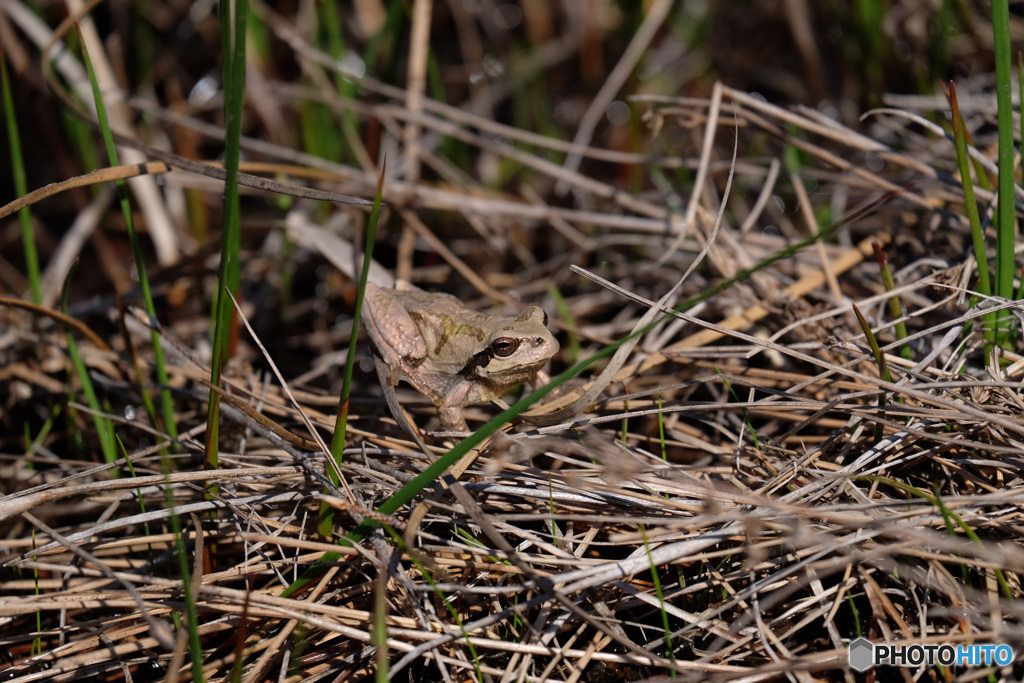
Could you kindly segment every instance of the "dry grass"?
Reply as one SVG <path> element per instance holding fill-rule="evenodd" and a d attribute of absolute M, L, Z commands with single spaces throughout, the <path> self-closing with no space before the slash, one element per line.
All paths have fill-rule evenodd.
<path fill-rule="evenodd" d="M 612 31 L 590 43 L 585 22 L 548 35 L 510 78 L 466 89 L 461 107 L 425 97 L 425 43 L 410 40 L 411 93 L 367 76 L 353 99 L 335 91 L 334 60 L 311 45 L 306 20 L 254 6 L 276 45 L 303 66 L 301 80 L 252 66 L 249 136 L 242 141 L 249 172 L 332 193 L 372 197 L 379 157 L 389 154 L 378 277 L 398 276 L 458 295 L 472 307 L 508 313 L 532 302 L 545 307 L 562 344 L 556 372 L 632 331 L 651 305 L 682 280 L 672 307 L 754 267 L 755 272 L 646 334 L 631 354 L 566 384 L 535 413 L 548 413 L 592 389 L 589 410 L 555 426 L 515 425 L 466 456 L 446 477 L 392 517 L 373 510 L 450 446 L 444 437 L 428 437 L 431 453 L 420 453 L 389 417 L 373 374 L 358 369 L 340 488 L 324 479 L 325 456 L 308 442 L 310 424 L 330 441 L 354 291 L 352 268 L 365 210 L 253 192 L 246 201 L 242 308 L 268 355 L 243 330 L 226 379 L 233 395 L 221 426 L 221 470 L 202 472 L 210 303 L 217 265 L 201 225 L 216 225 L 221 185 L 195 169 L 162 174 L 162 208 L 135 194 L 154 244 L 155 279 L 181 430 L 176 454 L 138 406 L 151 380 L 138 381 L 129 358 L 129 338 L 148 374 L 148 329 L 130 312 L 120 337 L 113 288 L 132 289 L 117 217 L 87 208 L 110 198 L 63 193 L 33 209 L 64 202 L 81 223 L 44 244 L 46 305 L 51 308 L 74 255 L 83 258 L 74 314 L 112 349 L 80 337 L 83 354 L 131 461 L 104 465 L 57 324 L 11 305 L 0 308 L 0 395 L 4 399 L 0 459 L 0 675 L 11 681 L 56 681 L 82 678 L 178 681 L 192 678 L 180 577 L 170 516 L 179 518 L 194 576 L 204 677 L 226 681 L 237 663 L 243 681 L 369 680 L 385 663 L 395 680 L 434 681 L 864 680 L 846 664 L 849 640 L 1003 643 L 1024 651 L 1020 587 L 1024 361 L 1012 352 L 986 357 L 980 315 L 1007 302 L 971 303 L 973 272 L 952 143 L 904 114 L 912 110 L 941 122 L 942 101 L 904 97 L 900 113 L 875 113 L 854 129 L 805 106 L 781 107 L 723 85 L 687 98 L 636 90 L 628 126 L 576 124 L 574 143 L 494 120 L 522 75 L 559 69 L 581 49 L 617 43 L 625 60 L 598 83 L 619 98 L 621 82 L 639 69 Z M 213 112 L 182 99 L 170 106 L 142 93 L 125 98 L 125 132 L 190 158 L 214 157 L 222 134 Z M 317 101 L 353 127 L 340 126 L 352 158 L 332 161 L 302 151 L 294 127 Z M 901 357 L 871 242 L 879 242 L 895 268 L 913 358 Z M 1018 667 L 919 672 L 925 680 L 1014 679 Z M 855 301 L 884 347 L 893 381 L 884 381 L 851 307 Z M 353 549 L 335 542 L 361 519 L 376 516 L 386 529 Z M 979 150 L 988 146 L 993 114 L 963 98 Z M 430 404 L 403 385 L 399 398 L 420 427 L 437 424 Z M 671 49 L 664 26 L 639 25 L 636 49 Z M 315 534 L 320 500 L 341 510 L 335 539 Z M 461 51 L 483 49 L 474 24 L 452 9 Z M 763 268 L 756 265 L 830 225 L 828 236 Z M 320 567 L 304 590 L 282 598 L 283 591 L 310 567 Z M 465 411 L 472 427 L 494 411 L 483 405 Z M 291 402 L 269 369 L 279 366 L 297 403 Z M 21 5 L 2 9 L 22 32 Z M 655 0 L 646 20 L 674 7 Z M 64 62 L 58 79 L 80 86 Z"/>

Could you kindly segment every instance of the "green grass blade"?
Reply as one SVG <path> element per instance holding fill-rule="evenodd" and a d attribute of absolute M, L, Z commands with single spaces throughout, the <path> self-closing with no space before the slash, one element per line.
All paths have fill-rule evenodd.
<path fill-rule="evenodd" d="M 877 363 L 881 377 L 887 382 L 892 383 L 893 380 L 883 353 L 867 321 L 859 310 L 855 303 L 852 307 Z M 880 420 L 875 425 L 875 443 L 881 441 L 884 435 L 884 426 Z M 880 409 L 884 411 L 887 399 L 887 391 L 882 391 L 879 395 L 878 403 Z"/>
<path fill-rule="evenodd" d="M 115 287 L 115 297 L 117 306 L 119 327 L 136 379 L 141 386 L 145 381 L 145 377 L 142 367 L 142 362 L 127 327 L 124 306 L 119 290 Z M 142 390 L 140 393 L 144 403 L 147 414 L 152 425 L 157 425 L 155 407 L 148 391 Z"/>
<path fill-rule="evenodd" d="M 115 435 L 118 447 L 129 471 L 131 478 L 137 478 L 138 476 L 130 457 L 120 438 Z M 145 501 L 141 489 L 136 486 L 135 492 L 141 514 L 146 515 L 146 510 Z M 143 536 L 147 538 L 151 537 L 151 533 L 148 520 L 143 523 Z M 153 545 L 148 543 L 149 557 L 150 562 L 152 562 L 153 556 Z"/>
<path fill-rule="evenodd" d="M 854 303 L 853 310 L 859 322 L 878 365 L 881 377 L 887 382 L 892 383 L 893 380 L 883 353 L 867 321 Z"/>
<path fill-rule="evenodd" d="M 386 618 L 389 612 L 387 596 L 387 574 L 380 571 L 374 581 L 374 596 L 373 617 L 371 633 L 371 643 L 376 649 L 375 657 L 376 661 L 375 682 L 380 683 L 388 683 L 389 664 L 387 638 L 388 632 Z"/>
<path fill-rule="evenodd" d="M 991 192 L 992 188 L 988 172 L 981 160 L 972 157 L 969 163 L 973 164 L 978 184 L 981 188 L 987 192 Z M 970 146 L 974 145 L 974 140 L 969 130 L 964 127 L 963 132 L 966 145 Z M 952 93 L 953 82 L 950 80 L 950 88 L 946 88 L 944 83 L 943 86 L 944 93 L 952 108 Z M 959 106 L 956 110 L 959 111 Z"/>
<path fill-rule="evenodd" d="M 904 311 L 902 303 L 898 296 L 894 295 L 888 299 L 890 314 L 895 321 L 899 321 L 894 324 L 895 335 L 897 339 L 904 339 L 908 336 L 906 324 L 900 319 L 904 317 Z M 895 284 L 890 267 L 880 244 L 875 240 L 871 245 L 879 265 L 884 287 L 890 293 L 895 290 Z M 908 361 L 912 360 L 912 352 L 909 344 L 905 343 L 899 345 L 900 355 Z"/>
<path fill-rule="evenodd" d="M 955 523 L 973 543 L 982 547 L 983 543 L 974 530 L 957 514 L 945 504 L 940 495 L 936 492 L 931 499 L 933 503 L 938 507 L 945 520 L 947 520 L 947 524 L 951 521 Z M 993 568 L 998 583 L 1005 597 L 1012 600 L 1014 596 L 1014 590 L 1010 587 L 1002 570 L 997 568 Z"/>
<path fill-rule="evenodd" d="M 967 130 L 959 108 L 955 85 L 950 81 L 949 93 L 958 163 L 964 195 L 964 208 L 969 221 L 975 255 L 978 266 L 978 292 L 984 296 L 991 296 L 991 287 L 984 236 L 970 172 L 967 145 Z M 984 316 L 985 338 L 988 346 L 995 342 L 995 333 L 996 315 L 992 313 Z"/>
<path fill-rule="evenodd" d="M 672 632 L 666 608 L 663 590 L 658 572 L 658 568 L 651 556 L 651 549 L 644 525 L 640 525 L 640 531 L 643 542 L 645 552 L 649 560 L 652 583 L 660 608 L 660 612 L 666 647 L 665 655 L 668 660 L 675 661 L 672 642 Z"/>
<path fill-rule="evenodd" d="M 331 456 L 340 468 L 346 438 L 352 375 L 355 365 L 356 342 L 360 325 L 362 308 L 379 218 L 383 186 L 386 169 L 386 156 L 381 167 L 373 206 L 367 226 L 365 240 L 364 255 L 352 322 L 352 329 L 335 427 L 330 449 Z M 324 538 L 330 538 L 334 527 L 334 507 L 321 502 L 318 519 L 318 531 Z M 335 487 L 341 483 L 336 468 L 329 467 L 327 473 Z"/>
<path fill-rule="evenodd" d="M 69 328 L 66 332 L 69 354 L 85 395 L 87 404 L 93 413 L 93 419 L 106 463 L 116 462 L 117 458 L 113 426 L 111 421 L 107 418 L 93 386 L 86 367 L 82 360 L 72 333 Z M 62 311 L 67 315 L 70 288 L 70 284 L 78 263 L 77 260 L 69 271 L 63 286 L 61 301 Z"/>
<path fill-rule="evenodd" d="M 42 653 L 42 637 L 36 637 L 33 641 L 30 652 L 30 656 L 36 656 Z M 38 568 L 33 568 L 34 595 L 41 596 L 39 580 L 39 572 Z M 41 634 L 43 630 L 42 619 L 42 611 L 38 609 L 35 613 L 36 623 L 36 632 Z M 37 546 L 34 527 L 32 531 L 31 541 L 32 549 L 35 550 Z"/>
<path fill-rule="evenodd" d="M 27 180 L 8 74 L 5 54 L 0 48 L 0 84 L 6 117 L 8 137 L 10 147 L 12 171 L 17 196 L 21 197 L 28 193 Z M 32 229 L 31 213 L 27 206 L 18 211 L 28 278 L 33 303 L 42 304 L 41 279 L 34 233 Z"/>
<path fill-rule="evenodd" d="M 955 528 L 959 527 L 967 538 L 975 544 L 982 546 L 983 542 L 974 530 L 953 510 L 948 507 L 938 493 L 931 494 L 919 488 L 907 483 L 889 478 L 871 475 L 858 478 L 891 486 L 926 501 L 930 504 L 937 507 L 944 520 L 947 530 L 952 536 L 955 532 Z M 1001 569 L 992 568 L 1002 591 L 1007 598 L 1012 598 L 1014 594 L 1013 590 L 1009 585 Z"/>
<path fill-rule="evenodd" d="M 662 411 L 663 405 L 662 395 L 659 393 L 657 397 L 658 409 L 657 418 L 658 416 L 658 442 L 660 446 L 662 460 L 668 463 L 667 456 L 667 445 L 665 432 L 664 415 Z"/>
<path fill-rule="evenodd" d="M 217 297 L 211 326 L 213 330 L 211 366 L 211 384 L 219 386 L 222 369 L 230 354 L 229 336 L 236 324 L 235 311 L 227 292 L 237 295 L 240 284 L 240 198 L 237 178 L 239 167 L 241 124 L 245 80 L 247 0 L 222 0 L 220 4 L 226 137 L 225 156 L 225 186 L 222 235 Z M 219 417 L 219 395 L 211 389 L 209 397 L 204 465 L 205 469 L 218 469 Z"/>
<path fill-rule="evenodd" d="M 115 184 L 127 229 L 146 311 L 152 319 L 157 319 L 145 265 L 145 260 L 134 224 L 129 198 L 124 180 L 118 179 Z M 151 326 L 151 339 L 158 382 L 161 387 L 161 407 L 167 434 L 174 440 L 177 436 L 177 428 L 173 400 L 170 392 L 163 351 L 159 334 L 155 328 Z M 111 166 L 119 166 L 120 162 L 111 132 L 104 103 L 91 59 L 79 29 L 83 60 L 87 70 L 94 98 L 98 120 Z M 145 389 L 139 388 L 144 394 Z"/>
<path fill-rule="evenodd" d="M 192 588 L 191 573 L 189 562 L 191 555 L 185 545 L 180 518 L 175 510 L 175 502 L 173 486 L 167 475 L 172 469 L 166 454 L 161 454 L 161 464 L 165 479 L 163 487 L 167 509 L 171 511 L 170 519 L 182 582 L 189 647 L 193 680 L 201 683 L 205 680 L 202 667 L 202 645 L 200 641 L 198 612 Z M 180 612 L 172 612 L 176 628 L 181 629 Z"/>
<path fill-rule="evenodd" d="M 1011 56 L 1008 0 L 996 0 L 992 3 L 993 19 L 993 32 L 997 87 L 996 91 L 998 120 L 998 187 L 996 269 L 995 295 L 1009 300 L 1014 297 L 1013 282 L 1017 270 L 1014 265 L 1015 229 L 1013 113 L 1011 98 Z M 1008 310 L 997 313 L 997 341 L 1004 346 L 1011 343 L 1009 329 L 1013 318 Z"/>

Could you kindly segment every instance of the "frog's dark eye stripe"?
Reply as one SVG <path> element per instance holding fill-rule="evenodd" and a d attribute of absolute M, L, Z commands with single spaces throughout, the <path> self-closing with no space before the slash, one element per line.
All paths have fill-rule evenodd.
<path fill-rule="evenodd" d="M 483 350 L 475 354 L 457 374 L 463 377 L 474 378 L 476 370 L 481 367 L 486 367 L 494 357 L 494 353 L 491 347 L 488 347 Z"/>
<path fill-rule="evenodd" d="M 519 346 L 520 340 L 512 337 L 500 337 L 492 342 L 490 348 L 494 355 L 501 358 L 505 358 L 509 357 L 515 353 Z"/>

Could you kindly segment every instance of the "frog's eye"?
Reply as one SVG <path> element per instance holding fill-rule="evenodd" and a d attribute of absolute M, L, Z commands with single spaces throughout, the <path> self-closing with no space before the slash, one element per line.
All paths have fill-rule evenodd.
<path fill-rule="evenodd" d="M 490 348 L 494 355 L 500 358 L 505 358 L 509 357 L 515 353 L 519 345 L 519 340 L 511 337 L 501 337 L 493 341 Z"/>

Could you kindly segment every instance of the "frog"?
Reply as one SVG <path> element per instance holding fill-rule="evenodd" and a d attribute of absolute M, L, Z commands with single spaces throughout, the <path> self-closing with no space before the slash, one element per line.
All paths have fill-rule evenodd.
<path fill-rule="evenodd" d="M 518 385 L 548 381 L 542 367 L 559 351 L 559 344 L 547 327 L 548 315 L 538 306 L 529 306 L 516 316 L 489 315 L 469 308 L 453 295 L 426 291 L 399 279 L 394 289 L 367 283 L 362 312 L 369 336 L 387 373 L 387 380 L 394 387 L 403 379 L 430 399 L 436 406 L 443 430 L 464 433 L 469 430 L 462 411 L 466 406 L 495 401 Z"/>

